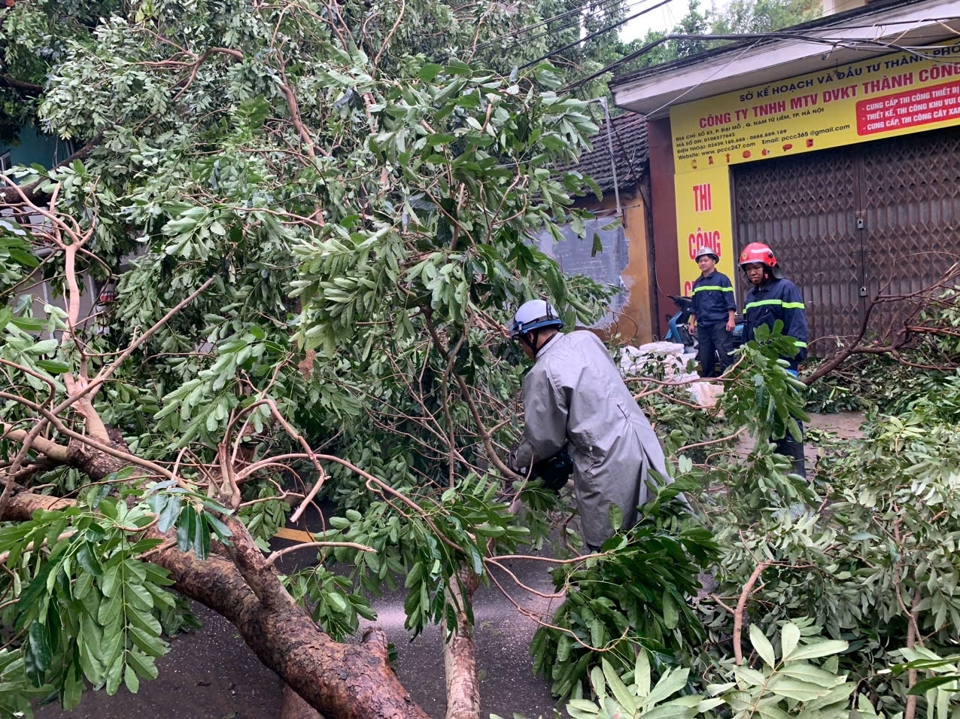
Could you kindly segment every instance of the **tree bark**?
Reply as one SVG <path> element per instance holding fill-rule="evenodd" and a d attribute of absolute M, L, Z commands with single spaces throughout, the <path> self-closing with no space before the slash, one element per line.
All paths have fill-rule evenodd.
<path fill-rule="evenodd" d="M 428 715 L 416 705 L 389 666 L 386 638 L 379 630 L 368 631 L 360 645 L 340 644 L 321 631 L 306 612 L 286 592 L 246 531 L 235 529 L 234 561 L 214 555 L 202 562 L 196 555 L 169 548 L 151 555 L 149 561 L 168 570 L 176 590 L 216 611 L 230 621 L 264 664 L 273 670 L 311 706 L 330 719 L 428 719 Z M 67 509 L 75 504 L 70 500 L 24 492 L 12 496 L 2 520 L 27 521 L 38 508 L 53 511 Z M 154 530 L 146 536 L 164 537 Z"/>
<path fill-rule="evenodd" d="M 464 611 L 458 611 L 456 615 L 457 621 L 454 634 L 444 644 L 443 650 L 445 671 L 447 704 L 446 719 L 480 719 L 480 695 L 476 659 L 476 651 L 473 630 Z M 454 605 L 463 608 L 465 600 L 470 601 L 476 588 L 476 580 L 465 572 L 461 572 L 469 596 L 464 598 L 455 577 L 451 579 L 447 590 L 449 598 Z M 445 616 L 442 627 L 444 637 L 450 631 Z"/>
<path fill-rule="evenodd" d="M 42 86 L 32 83 L 19 80 L 5 73 L 0 75 L 0 87 L 5 87 L 10 88 L 25 96 L 34 97 L 40 96 L 44 90 Z"/>
<path fill-rule="evenodd" d="M 280 719 L 324 719 L 319 713 L 308 704 L 293 690 L 287 684 L 283 685 L 282 701 L 280 715 Z"/>

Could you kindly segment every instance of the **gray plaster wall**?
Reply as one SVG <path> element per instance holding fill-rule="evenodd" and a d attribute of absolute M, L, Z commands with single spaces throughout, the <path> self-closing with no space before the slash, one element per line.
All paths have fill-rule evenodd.
<path fill-rule="evenodd" d="M 537 238 L 537 246 L 544 253 L 557 261 L 564 274 L 585 276 L 597 282 L 619 288 L 618 294 L 611 298 L 609 308 L 615 312 L 620 311 L 627 302 L 628 292 L 621 276 L 629 263 L 629 250 L 622 224 L 607 230 L 602 229 L 614 221 L 610 218 L 600 218 L 585 222 L 586 231 L 583 239 L 579 237 L 570 225 L 561 226 L 562 240 L 556 241 L 550 231 L 543 231 Z M 593 254 L 594 237 L 598 237 L 603 251 Z M 606 317 L 597 324 L 601 327 L 613 320 L 613 315 L 609 312 Z"/>

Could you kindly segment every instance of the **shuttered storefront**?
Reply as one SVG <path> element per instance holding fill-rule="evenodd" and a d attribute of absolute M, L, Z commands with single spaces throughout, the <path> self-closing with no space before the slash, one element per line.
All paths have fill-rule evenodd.
<path fill-rule="evenodd" d="M 772 245 L 788 276 L 800 287 L 806 304 L 813 354 L 826 357 L 835 351 L 837 340 L 856 336 L 869 300 L 879 293 L 899 295 L 915 292 L 935 282 L 946 268 L 960 260 L 960 129 L 953 128 L 769 161 L 760 161 L 733 168 L 734 223 L 738 252 L 749 242 L 761 241 Z M 875 308 L 870 323 L 871 334 L 885 334 L 896 322 L 893 306 Z"/>

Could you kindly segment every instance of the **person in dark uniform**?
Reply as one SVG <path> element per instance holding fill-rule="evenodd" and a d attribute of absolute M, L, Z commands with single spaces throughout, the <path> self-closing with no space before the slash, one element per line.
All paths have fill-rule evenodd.
<path fill-rule="evenodd" d="M 698 355 L 702 377 L 716 377 L 723 373 L 732 363 L 733 333 L 735 325 L 736 301 L 732 284 L 728 277 L 715 269 L 720 257 L 711 249 L 703 246 L 697 253 L 696 260 L 702 273 L 693 286 L 693 308 L 689 323 L 691 334 L 696 332 L 699 347 Z"/>
<path fill-rule="evenodd" d="M 747 294 L 744 310 L 744 341 L 748 342 L 754 339 L 755 330 L 763 325 L 772 329 L 777 320 L 783 321 L 783 334 L 794 339 L 799 351 L 794 357 L 783 357 L 789 364 L 789 371 L 794 377 L 798 376 L 799 363 L 805 359 L 807 354 L 807 324 L 803 299 L 797 286 L 785 277 L 771 248 L 764 243 L 751 243 L 745 247 L 740 256 L 739 263 L 752 287 Z M 788 433 L 777 442 L 777 452 L 794 460 L 794 473 L 806 477 L 803 444 Z M 798 423 L 802 432 L 802 423 Z"/>

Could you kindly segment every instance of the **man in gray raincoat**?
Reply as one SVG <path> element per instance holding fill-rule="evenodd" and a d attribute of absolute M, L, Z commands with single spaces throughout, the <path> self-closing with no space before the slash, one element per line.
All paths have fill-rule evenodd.
<path fill-rule="evenodd" d="M 522 441 L 511 457 L 512 468 L 523 474 L 532 464 L 552 457 L 566 447 L 573 461 L 575 489 L 584 538 L 589 548 L 595 552 L 613 533 L 608 514 L 612 505 L 618 505 L 623 518 L 623 529 L 631 527 L 638 521 L 637 507 L 651 500 L 647 482 L 653 480 L 649 470 L 655 470 L 666 482 L 670 481 L 662 448 L 649 422 L 635 401 L 603 344 L 593 333 L 584 331 L 561 334 L 562 323 L 553 307 L 543 300 L 531 300 L 519 308 L 512 322 L 511 337 L 519 341 L 526 355 L 535 362 L 523 383 L 525 427 Z"/>

